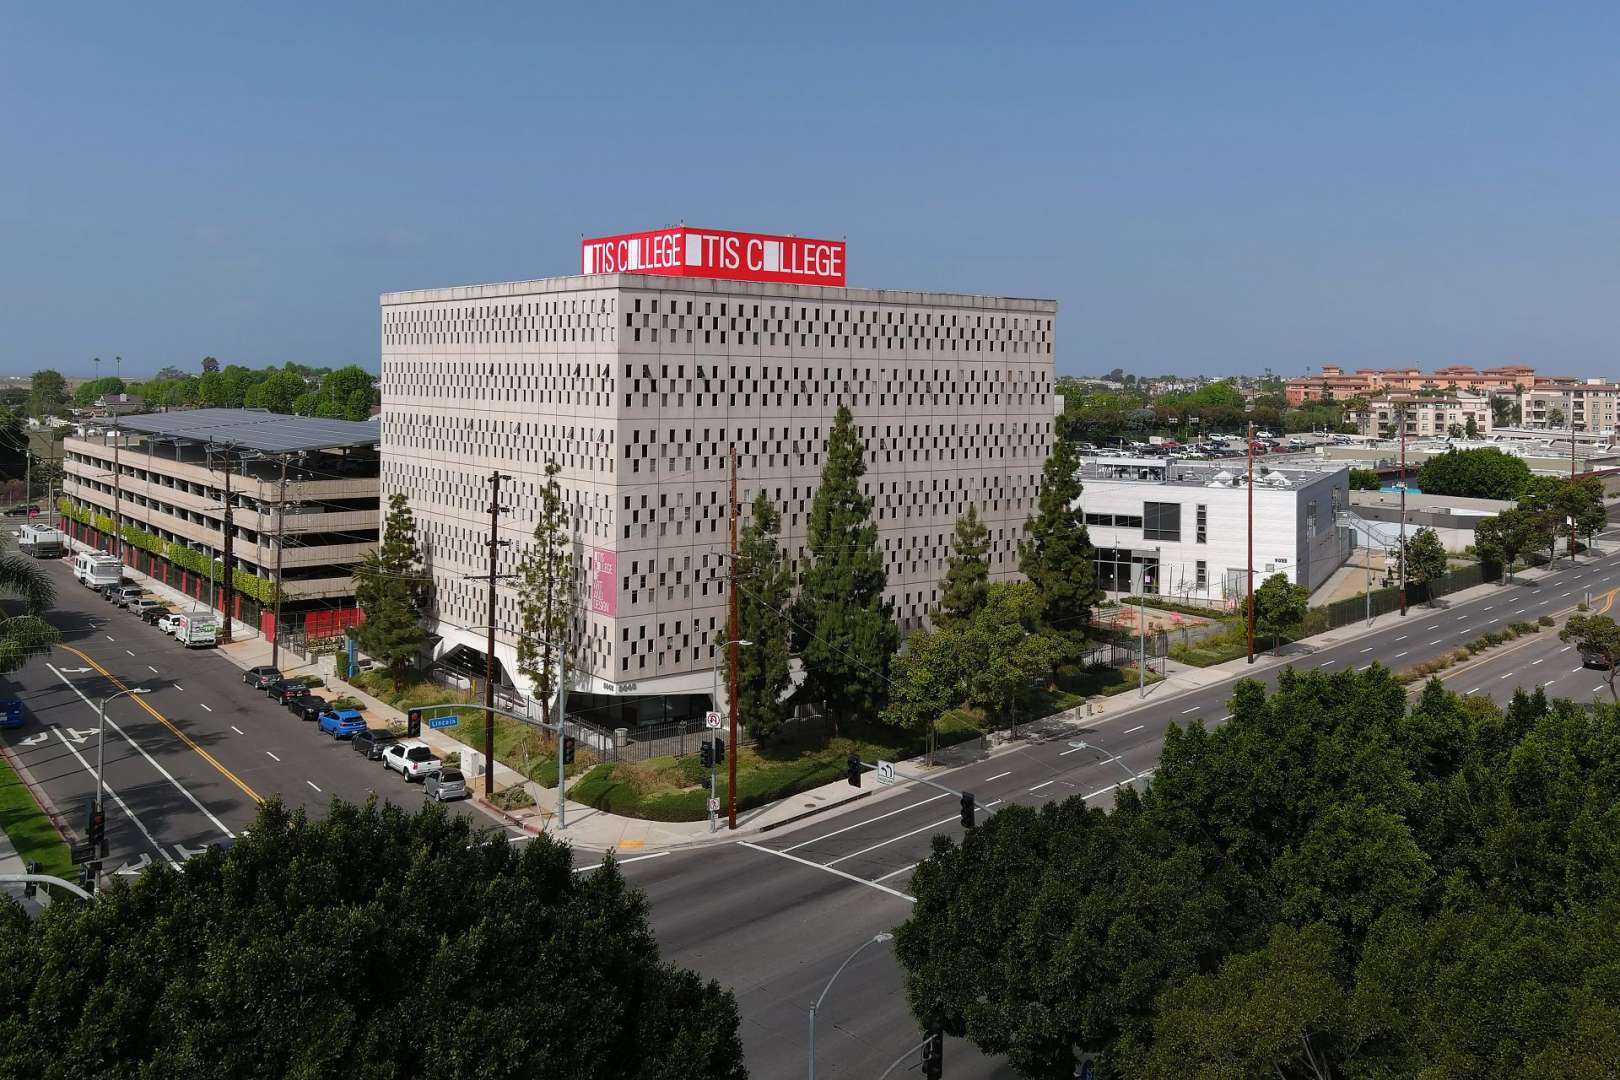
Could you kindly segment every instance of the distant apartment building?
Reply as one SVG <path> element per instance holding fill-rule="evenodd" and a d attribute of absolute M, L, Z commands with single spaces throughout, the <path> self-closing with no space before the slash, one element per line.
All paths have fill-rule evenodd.
<path fill-rule="evenodd" d="M 1505 365 L 1477 370 L 1467 365 L 1451 365 L 1426 374 L 1420 368 L 1360 368 L 1348 373 L 1336 365 L 1324 365 L 1319 375 L 1291 379 L 1286 383 L 1285 394 L 1289 406 L 1298 406 L 1306 401 L 1370 396 L 1386 391 L 1414 392 L 1425 389 L 1435 389 L 1474 393 L 1514 393 L 1535 383 L 1535 369 L 1522 365 Z"/>
<path fill-rule="evenodd" d="M 871 499 L 895 617 L 904 629 L 921 627 L 938 601 L 954 524 L 973 505 L 989 527 L 991 579 L 1013 579 L 1024 522 L 1036 509 L 1041 471 L 1053 439 L 1055 301 L 845 287 L 841 243 L 682 228 L 582 243 L 582 274 L 516 282 L 388 293 L 381 297 L 383 492 L 410 495 L 434 588 L 431 615 L 441 662 L 481 673 L 485 646 L 491 475 L 502 473 L 500 573 L 511 574 L 534 527 L 548 462 L 555 461 L 572 524 L 581 593 L 575 624 L 569 710 L 605 728 L 699 717 L 717 694 L 715 666 L 727 633 L 728 451 L 736 449 L 742 525 L 756 494 L 763 491 L 781 515 L 783 549 L 800 568 L 829 431 L 840 404 L 851 409 L 867 452 L 863 490 Z M 498 678 L 519 695 L 533 691 L 516 669 L 518 593 L 503 579 L 496 600 Z"/>
<path fill-rule="evenodd" d="M 1599 434 L 1610 434 L 1620 431 L 1620 385 L 1596 379 L 1545 378 L 1537 380 L 1532 387 L 1523 390 L 1517 395 L 1524 427 L 1557 430 L 1570 430 Z"/>
<path fill-rule="evenodd" d="M 1224 468 L 1190 464 L 1162 458 L 1104 457 L 1084 461 L 1081 473 L 1083 489 L 1079 502 L 1096 555 L 1099 586 L 1112 596 L 1145 593 L 1230 602 L 1247 591 L 1250 488 L 1242 464 Z M 1289 580 L 1315 590 L 1349 557 L 1350 533 L 1337 525 L 1337 513 L 1349 506 L 1348 468 L 1318 471 L 1260 466 L 1256 470 L 1253 496 L 1256 587 L 1265 576 L 1283 572 Z"/>
<path fill-rule="evenodd" d="M 1398 431 L 1398 415 L 1404 409 L 1407 419 L 1408 438 L 1443 438 L 1454 435 L 1469 434 L 1469 422 L 1473 423 L 1473 436 L 1484 438 L 1493 431 L 1490 397 L 1478 394 L 1439 395 L 1383 394 L 1369 400 L 1367 409 L 1350 417 L 1362 436 L 1380 437 Z"/>
<path fill-rule="evenodd" d="M 355 608 L 352 572 L 378 542 L 379 433 L 376 423 L 293 417 L 242 409 L 201 409 L 119 417 L 116 428 L 106 421 L 83 425 L 63 443 L 62 528 L 80 542 L 109 553 L 121 550 L 112 535 L 115 518 L 126 528 L 121 551 L 125 564 L 222 611 L 229 591 L 231 616 L 270 635 L 276 633 L 270 600 L 280 579 L 283 629 L 292 638 L 331 637 L 361 617 Z M 226 505 L 231 509 L 229 568 L 224 567 Z"/>

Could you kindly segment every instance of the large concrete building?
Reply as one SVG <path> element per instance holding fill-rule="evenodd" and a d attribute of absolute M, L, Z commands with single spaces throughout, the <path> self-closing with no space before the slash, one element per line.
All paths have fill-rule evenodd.
<path fill-rule="evenodd" d="M 1383 394 L 1369 400 L 1366 410 L 1349 415 L 1347 419 L 1356 424 L 1360 435 L 1377 438 L 1388 433 L 1398 433 L 1398 417 L 1405 411 L 1408 438 L 1444 438 L 1454 434 L 1458 437 L 1488 438 L 1493 430 L 1493 413 L 1489 396 L 1470 394 L 1442 395 L 1419 395 L 1407 393 Z"/>
<path fill-rule="evenodd" d="M 1291 406 L 1298 406 L 1306 401 L 1330 398 L 1340 400 L 1358 396 L 1365 397 L 1388 391 L 1448 390 L 1480 394 L 1500 393 L 1510 396 L 1521 389 L 1530 387 L 1536 380 L 1535 369 L 1524 365 L 1505 365 L 1477 370 L 1468 365 L 1450 365 L 1425 374 L 1420 368 L 1359 368 L 1350 373 L 1336 365 L 1323 365 L 1320 374 L 1289 379 L 1285 387 L 1286 401 Z"/>
<path fill-rule="evenodd" d="M 1523 425 L 1528 428 L 1573 431 L 1595 434 L 1613 434 L 1620 430 L 1620 386 L 1600 379 L 1547 378 L 1537 380 L 1533 386 L 1520 392 L 1519 399 Z"/>
<path fill-rule="evenodd" d="M 727 450 L 736 447 L 743 522 L 756 492 L 764 490 L 782 515 L 784 549 L 801 560 L 828 432 L 840 403 L 851 408 L 866 446 L 865 492 L 872 498 L 896 617 L 905 629 L 920 627 L 937 601 L 954 523 L 973 504 L 990 526 L 992 577 L 1012 578 L 1023 524 L 1036 508 L 1041 469 L 1053 436 L 1054 301 L 842 287 L 842 244 L 836 245 L 836 287 L 777 280 L 732 280 L 695 265 L 698 240 L 689 234 L 669 246 L 688 268 L 670 274 L 605 272 L 518 282 L 390 293 L 381 297 L 383 498 L 402 491 L 411 499 L 434 585 L 432 609 L 441 652 L 482 667 L 492 474 L 502 472 L 500 573 L 511 574 L 532 531 L 548 461 L 556 461 L 572 520 L 580 582 L 570 709 L 605 728 L 691 717 L 711 702 L 717 648 L 726 641 Z M 515 668 L 516 593 L 504 582 L 497 590 L 497 657 L 504 683 L 530 690 Z M 604 261 L 602 244 L 592 241 L 583 252 L 584 266 L 649 266 L 654 254 Z M 779 266 L 794 260 L 792 240 L 777 237 Z"/>
<path fill-rule="evenodd" d="M 1232 604 L 1247 591 L 1250 492 L 1242 463 L 1226 468 L 1193 465 L 1162 458 L 1102 457 L 1083 463 L 1080 504 L 1097 557 L 1098 585 L 1112 597 L 1143 592 Z M 1349 506 L 1348 469 L 1340 468 L 1323 471 L 1257 466 L 1252 494 L 1255 584 L 1278 572 L 1314 591 L 1347 559 L 1352 542 L 1349 530 L 1338 525 L 1338 514 Z"/>

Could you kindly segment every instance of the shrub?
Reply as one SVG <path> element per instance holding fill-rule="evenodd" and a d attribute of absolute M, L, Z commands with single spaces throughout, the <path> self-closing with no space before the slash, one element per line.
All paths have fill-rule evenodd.
<path fill-rule="evenodd" d="M 1551 616 L 1543 615 L 1538 618 L 1539 625 L 1543 627 L 1550 627 L 1555 625 L 1555 621 Z"/>
<path fill-rule="evenodd" d="M 461 751 L 451 751 L 441 755 L 442 764 L 447 768 L 459 768 L 461 764 Z"/>
<path fill-rule="evenodd" d="M 318 675 L 305 675 L 297 679 L 307 688 L 318 688 L 324 686 L 324 679 Z"/>
<path fill-rule="evenodd" d="M 494 805 L 503 810 L 510 811 L 536 806 L 534 797 L 529 793 L 525 785 L 518 784 L 496 792 L 489 801 Z"/>
<path fill-rule="evenodd" d="M 1584 600 L 1577 603 L 1577 611 L 1582 612 L 1586 612 L 1590 609 L 1588 605 Z"/>

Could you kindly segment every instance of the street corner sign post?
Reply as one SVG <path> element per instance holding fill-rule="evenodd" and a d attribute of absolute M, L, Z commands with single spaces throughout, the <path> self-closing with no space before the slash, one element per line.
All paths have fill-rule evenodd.
<path fill-rule="evenodd" d="M 846 244 L 842 241 L 682 227 L 586 239 L 581 242 L 581 269 L 584 274 L 631 273 L 684 277 L 698 277 L 785 284 L 844 287 L 846 283 Z"/>

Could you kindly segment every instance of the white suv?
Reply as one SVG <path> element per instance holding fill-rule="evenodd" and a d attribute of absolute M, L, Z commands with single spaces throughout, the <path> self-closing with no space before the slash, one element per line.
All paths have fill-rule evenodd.
<path fill-rule="evenodd" d="M 382 760 L 385 768 L 399 771 L 408 782 L 424 780 L 427 776 L 440 770 L 443 764 L 424 743 L 397 743 L 388 747 L 383 753 Z"/>

